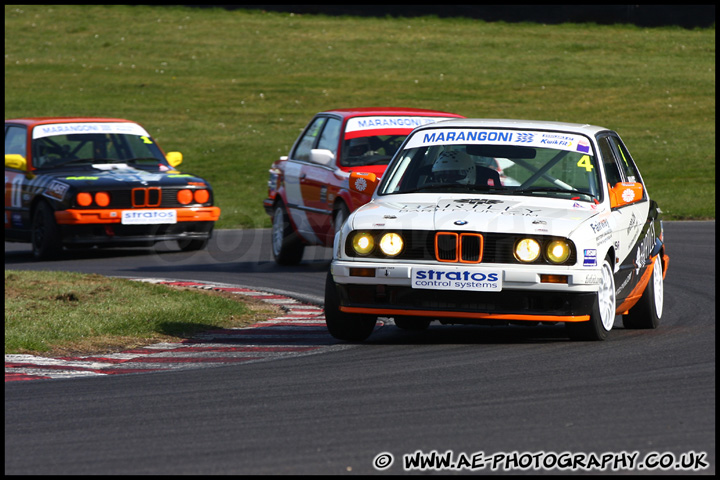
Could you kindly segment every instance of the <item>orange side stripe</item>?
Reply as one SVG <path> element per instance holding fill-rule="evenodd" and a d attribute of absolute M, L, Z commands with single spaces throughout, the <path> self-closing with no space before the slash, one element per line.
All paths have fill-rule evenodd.
<path fill-rule="evenodd" d="M 651 277 L 654 267 L 654 263 L 657 256 L 650 258 L 650 267 L 645 272 L 623 303 L 616 308 L 616 314 L 623 314 L 631 309 L 640 299 Z"/>
<path fill-rule="evenodd" d="M 121 213 L 123 209 L 104 209 L 72 210 L 73 209 L 55 212 L 55 217 L 58 224 L 65 225 L 98 224 L 112 224 L 121 222 Z M 189 208 L 165 209 L 156 209 L 159 210 L 175 210 L 177 213 L 177 222 L 203 221 L 217 221 L 220 215 L 220 207 L 191 207 Z"/>
<path fill-rule="evenodd" d="M 392 316 L 397 315 L 407 315 L 440 318 L 438 317 L 483 319 L 510 320 L 533 321 L 574 322 L 590 321 L 590 315 L 567 316 L 545 315 L 524 315 L 502 314 L 493 314 L 469 312 L 443 311 L 411 310 L 355 307 L 350 307 L 340 306 L 339 308 L 342 312 L 363 314 L 384 315 Z"/>

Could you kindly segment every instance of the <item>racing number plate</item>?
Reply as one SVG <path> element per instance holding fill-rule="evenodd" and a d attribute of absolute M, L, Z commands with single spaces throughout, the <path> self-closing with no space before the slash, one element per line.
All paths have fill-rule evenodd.
<path fill-rule="evenodd" d="M 138 225 L 161 224 L 173 224 L 177 223 L 177 212 L 174 210 L 124 210 L 122 212 L 121 223 L 125 225 Z"/>
<path fill-rule="evenodd" d="M 414 267 L 411 271 L 411 276 L 412 288 L 419 289 L 483 291 L 494 291 L 498 292 L 502 290 L 502 271 L 485 269 L 481 270 L 459 267 Z"/>

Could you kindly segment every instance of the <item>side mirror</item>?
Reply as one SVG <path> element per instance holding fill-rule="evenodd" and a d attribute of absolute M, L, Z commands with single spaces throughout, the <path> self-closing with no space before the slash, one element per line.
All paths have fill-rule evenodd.
<path fill-rule="evenodd" d="M 181 152 L 177 152 L 173 151 L 175 152 L 169 152 L 166 154 L 166 158 L 168 162 L 172 167 L 176 167 L 180 165 L 182 163 L 183 157 L 182 153 Z"/>
<path fill-rule="evenodd" d="M 335 156 L 333 152 L 329 150 L 323 149 L 312 149 L 309 158 L 311 162 L 319 164 L 324 166 L 328 166 L 334 162 Z"/>
<path fill-rule="evenodd" d="M 349 187 L 351 191 L 371 196 L 375 190 L 379 182 L 377 177 L 374 173 L 364 172 L 351 172 L 349 179 Z"/>
<path fill-rule="evenodd" d="M 21 155 L 17 154 L 5 154 L 5 167 L 14 169 L 23 170 L 23 171 L 27 170 L 27 162 L 25 158 Z"/>
<path fill-rule="evenodd" d="M 609 193 L 611 205 L 611 208 L 619 207 L 639 201 L 643 198 L 643 185 L 640 183 L 621 182 L 612 187 L 609 188 Z"/>

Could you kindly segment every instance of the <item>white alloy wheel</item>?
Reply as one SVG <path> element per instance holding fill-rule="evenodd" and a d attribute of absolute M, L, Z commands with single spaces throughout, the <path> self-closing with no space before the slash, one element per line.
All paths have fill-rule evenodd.
<path fill-rule="evenodd" d="M 285 216 L 282 207 L 279 206 L 275 208 L 273 213 L 272 230 L 272 245 L 273 253 L 275 257 L 279 256 L 282 249 L 286 227 L 285 222 Z"/>
<path fill-rule="evenodd" d="M 616 298 L 614 278 L 611 265 L 607 260 L 603 262 L 602 273 L 602 282 L 598 294 L 598 302 L 600 318 L 603 329 L 609 332 L 612 328 L 615 320 Z"/>
<path fill-rule="evenodd" d="M 654 304 L 656 316 L 659 320 L 662 316 L 664 296 L 662 263 L 660 259 L 660 255 L 657 255 L 654 263 L 653 272 L 653 276 L 651 280 L 653 283 Z"/>
<path fill-rule="evenodd" d="M 304 245 L 290 224 L 290 221 L 282 203 L 278 203 L 274 208 L 271 235 L 272 253 L 277 264 L 282 265 L 296 265 L 300 263 L 302 259 L 304 251 Z"/>

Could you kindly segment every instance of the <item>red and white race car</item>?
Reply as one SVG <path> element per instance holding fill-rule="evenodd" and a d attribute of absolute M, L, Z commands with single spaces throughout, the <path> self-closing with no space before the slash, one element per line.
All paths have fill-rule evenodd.
<path fill-rule="evenodd" d="M 459 115 L 440 111 L 406 108 L 358 108 L 330 110 L 316 114 L 296 141 L 288 156 L 284 156 L 271 165 L 267 199 L 263 201 L 265 210 L 272 218 L 272 249 L 276 263 L 284 265 L 300 263 L 306 245 L 332 246 L 334 234 L 352 211 L 370 200 L 371 195 L 349 190 L 348 179 L 351 172 L 368 172 L 381 177 L 391 159 L 408 134 L 416 127 L 453 118 L 464 118 Z"/>

